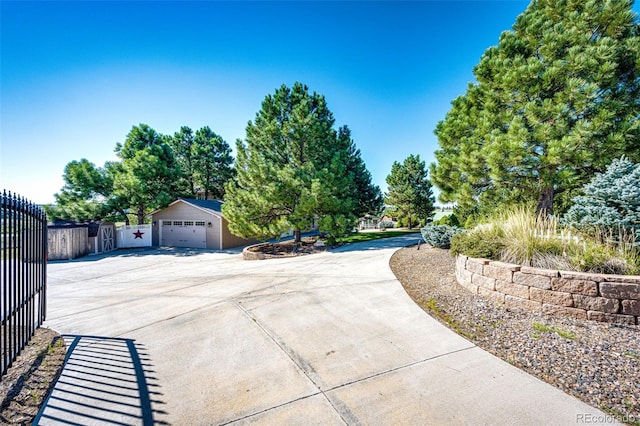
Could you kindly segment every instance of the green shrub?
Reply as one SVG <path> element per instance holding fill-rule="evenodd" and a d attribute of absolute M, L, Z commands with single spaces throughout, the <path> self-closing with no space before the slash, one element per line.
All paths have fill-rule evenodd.
<path fill-rule="evenodd" d="M 394 222 L 390 221 L 382 221 L 377 224 L 378 229 L 385 229 L 394 228 Z"/>
<path fill-rule="evenodd" d="M 571 262 L 575 269 L 586 272 L 597 273 L 631 275 L 640 273 L 640 261 L 637 248 L 632 245 L 621 245 L 613 243 L 609 244 L 603 243 L 597 240 L 586 237 L 579 249 L 572 253 Z"/>
<path fill-rule="evenodd" d="M 455 234 L 451 239 L 451 251 L 452 255 L 463 254 L 471 257 L 493 259 L 499 259 L 502 250 L 501 233 L 499 229 L 485 227 L 483 228 L 476 228 L 470 231 L 462 232 Z"/>
<path fill-rule="evenodd" d="M 508 210 L 491 218 L 489 223 L 477 226 L 470 231 L 453 236 L 451 240 L 451 251 L 453 255 L 460 254 L 519 264 L 551 269 L 573 270 L 597 273 L 636 274 L 640 269 L 639 249 L 628 239 L 622 243 L 609 237 L 595 237 L 591 234 L 578 234 L 562 227 L 557 219 L 552 217 L 538 217 L 521 207 Z"/>
<path fill-rule="evenodd" d="M 450 246 L 451 238 L 456 234 L 460 232 L 460 228 L 443 225 L 427 225 L 421 229 L 422 237 L 426 243 L 434 247 L 449 249 Z"/>
<path fill-rule="evenodd" d="M 621 158 L 612 162 L 604 173 L 596 174 L 593 178 L 583 189 L 584 195 L 573 198 L 573 204 L 563 217 L 563 222 L 578 229 L 586 230 L 592 233 L 596 230 L 607 229 L 615 235 L 622 230 L 627 234 L 635 233 L 640 237 L 640 164 L 635 164 L 625 158 Z M 635 242 L 640 242 L 638 237 Z"/>

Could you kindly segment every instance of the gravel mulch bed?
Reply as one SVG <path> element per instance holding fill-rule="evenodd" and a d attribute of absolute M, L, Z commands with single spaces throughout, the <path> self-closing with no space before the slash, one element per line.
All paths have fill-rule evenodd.
<path fill-rule="evenodd" d="M 610 324 L 549 316 L 540 313 L 510 309 L 470 293 L 455 281 L 455 261 L 448 251 L 423 245 L 418 249 L 414 246 L 399 250 L 391 257 L 390 267 L 412 299 L 441 322 L 482 348 L 521 369 L 628 424 L 640 425 L 640 327 Z"/>
<path fill-rule="evenodd" d="M 262 253 L 269 257 L 286 257 L 306 255 L 326 251 L 327 247 L 324 245 L 317 245 L 318 237 L 302 237 L 300 245 L 296 245 L 293 240 L 290 240 L 274 244 L 270 243 L 259 244 L 248 248 L 249 251 L 258 253 Z"/>
<path fill-rule="evenodd" d="M 66 347 L 61 336 L 53 330 L 46 328 L 39 328 L 18 357 L 0 381 L 0 425 L 27 425 L 31 424 L 49 393 L 62 369 L 66 352 Z"/>

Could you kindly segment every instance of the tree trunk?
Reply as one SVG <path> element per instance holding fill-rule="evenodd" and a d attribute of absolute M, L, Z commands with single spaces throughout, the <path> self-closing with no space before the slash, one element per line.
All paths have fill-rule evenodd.
<path fill-rule="evenodd" d="M 408 216 L 408 229 L 412 229 L 412 227 L 411 216 Z"/>
<path fill-rule="evenodd" d="M 118 211 L 125 219 L 125 225 L 130 225 L 130 221 L 127 213 L 123 210 L 118 210 Z"/>
<path fill-rule="evenodd" d="M 139 204 L 137 214 L 138 224 L 144 224 L 144 216 L 145 218 L 144 210 L 144 206 Z"/>
<path fill-rule="evenodd" d="M 554 196 L 555 192 L 553 187 L 547 187 L 542 189 L 538 197 L 536 209 L 536 215 L 548 216 L 553 215 L 553 206 Z"/>
<path fill-rule="evenodd" d="M 297 230 L 294 230 L 294 243 L 296 244 L 300 244 L 301 240 L 301 232 L 298 228 Z"/>

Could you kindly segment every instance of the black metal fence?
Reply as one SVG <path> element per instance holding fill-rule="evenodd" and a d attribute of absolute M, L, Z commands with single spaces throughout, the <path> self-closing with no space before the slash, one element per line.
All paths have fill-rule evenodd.
<path fill-rule="evenodd" d="M 0 362 L 0 376 L 4 375 L 35 332 L 45 319 L 46 313 L 46 274 L 47 252 L 47 222 L 45 213 L 36 205 L 5 190 L 1 195 L 0 212 L 0 276 L 1 280 L 0 293 L 0 351 L 2 355 Z"/>

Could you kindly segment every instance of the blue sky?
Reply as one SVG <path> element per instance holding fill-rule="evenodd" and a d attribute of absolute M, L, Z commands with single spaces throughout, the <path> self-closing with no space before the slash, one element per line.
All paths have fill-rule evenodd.
<path fill-rule="evenodd" d="M 501 32 L 510 29 L 518 15 L 526 9 L 528 1 L 453 1 L 371 2 L 366 1 L 232 2 L 204 1 L 191 2 L 61 1 L 21 2 L 0 1 L 1 32 L 0 81 L 0 186 L 40 203 L 49 203 L 60 189 L 65 164 L 84 157 L 100 166 L 116 157 L 113 150 L 135 124 L 146 123 L 161 133 L 172 134 L 185 124 L 195 130 L 207 124 L 233 147 L 237 138 L 244 138 L 247 121 L 253 120 L 265 96 L 283 84 L 304 83 L 313 91 L 324 95 L 338 125 L 348 125 L 376 184 L 386 190 L 385 180 L 394 161 L 402 161 L 412 153 L 431 163 L 438 143 L 432 131 L 449 110 L 452 99 L 464 93 L 482 53 L 497 42 Z"/>

